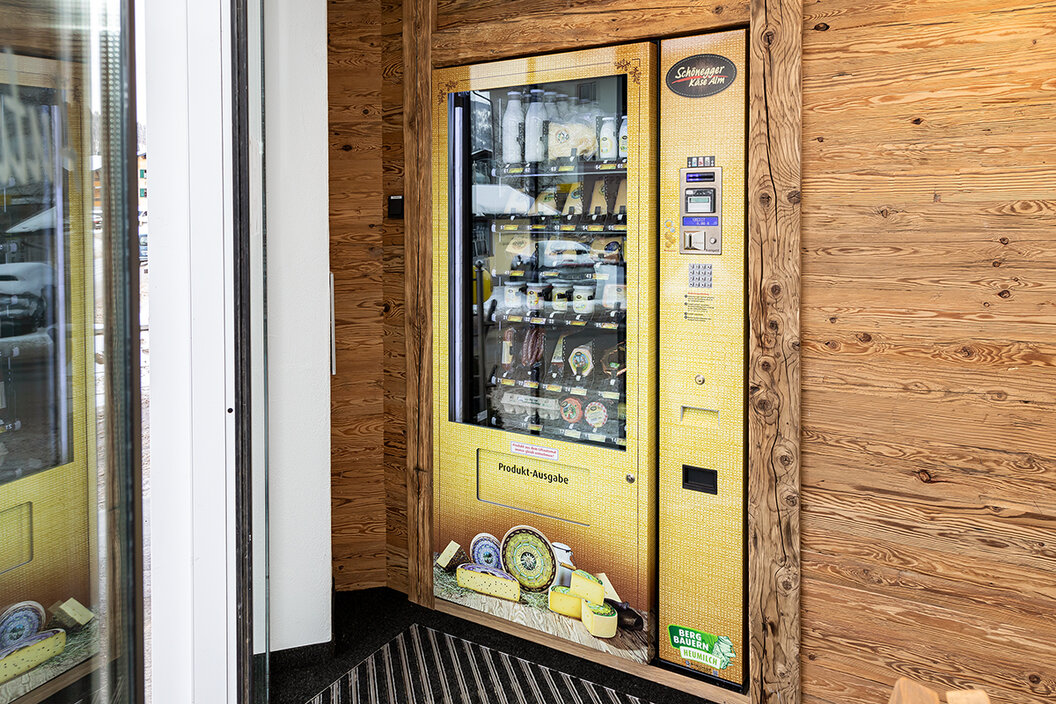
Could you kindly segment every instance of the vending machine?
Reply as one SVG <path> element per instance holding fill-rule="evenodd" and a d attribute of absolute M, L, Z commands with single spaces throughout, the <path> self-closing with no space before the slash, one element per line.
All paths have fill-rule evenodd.
<path fill-rule="evenodd" d="M 644 664 L 665 664 L 739 688 L 743 685 L 743 461 L 743 425 L 733 397 L 744 403 L 744 152 L 746 31 L 636 44 L 436 70 L 433 148 L 434 296 L 434 595 L 442 599 L 538 629 L 555 637 Z"/>

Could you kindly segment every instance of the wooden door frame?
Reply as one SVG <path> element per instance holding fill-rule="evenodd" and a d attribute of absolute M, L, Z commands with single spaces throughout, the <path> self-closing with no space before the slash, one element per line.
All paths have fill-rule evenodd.
<path fill-rule="evenodd" d="M 632 673 L 725 702 L 797 704 L 801 699 L 800 674 L 800 325 L 801 46 L 802 4 L 797 0 L 751 0 L 746 5 L 750 19 L 748 162 L 748 320 L 748 601 L 750 656 L 748 694 L 739 695 L 655 668 L 638 668 Z M 433 609 L 431 537 L 432 527 L 432 332 L 431 117 L 435 104 L 431 83 L 436 12 L 436 0 L 404 0 L 404 92 L 407 405 L 407 489 L 409 598 Z M 679 33 L 730 28 L 729 16 L 746 14 L 736 7 L 721 25 L 720 15 L 700 13 L 706 26 L 677 29 Z M 516 629 L 517 636 L 533 638 L 528 629 Z"/>

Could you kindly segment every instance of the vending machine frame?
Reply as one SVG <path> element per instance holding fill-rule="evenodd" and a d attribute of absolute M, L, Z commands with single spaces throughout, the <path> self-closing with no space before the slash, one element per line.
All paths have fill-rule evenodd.
<path fill-rule="evenodd" d="M 655 87 L 656 45 L 639 43 L 440 70 L 434 74 L 437 95 L 433 118 L 433 322 L 433 424 L 436 434 L 433 450 L 433 553 L 439 554 L 452 539 L 468 551 L 475 533 L 489 533 L 501 541 L 507 530 L 528 521 L 553 540 L 575 546 L 577 563 L 608 575 L 621 596 L 649 621 L 654 598 L 656 535 L 656 351 L 657 241 L 655 161 L 656 106 Z M 449 193 L 449 96 L 459 93 L 559 81 L 585 81 L 626 75 L 627 113 L 633 126 L 626 171 L 628 208 L 626 219 L 626 443 L 622 448 L 547 437 L 531 436 L 452 420 L 450 410 L 449 292 L 457 283 L 451 280 L 450 213 L 465 201 L 465 194 Z M 519 469 L 563 472 L 570 480 L 565 486 L 539 486 L 527 496 L 516 496 L 516 483 L 504 481 L 501 467 L 513 464 Z M 625 653 L 642 664 L 653 656 L 644 642 L 615 648 L 584 633 L 570 634 L 555 626 L 552 632 L 602 650 Z M 508 616 L 511 606 L 493 601 L 475 602 L 473 607 Z"/>
<path fill-rule="evenodd" d="M 531 628 L 432 597 L 432 513 L 434 456 L 432 334 L 432 218 L 438 217 L 431 198 L 432 117 L 443 108 L 443 87 L 432 82 L 433 67 L 448 67 L 608 41 L 588 28 L 612 21 L 622 23 L 622 41 L 652 40 L 748 26 L 750 35 L 747 180 L 748 314 L 747 487 L 748 616 L 745 657 L 750 664 L 747 690 L 739 693 L 653 666 L 642 665 L 572 644 L 562 644 L 562 650 L 724 704 L 752 704 L 777 698 L 794 704 L 800 700 L 799 401 L 799 218 L 800 214 L 802 5 L 790 0 L 755 0 L 724 7 L 725 12 L 684 14 L 679 10 L 659 10 L 645 18 L 630 7 L 611 7 L 549 27 L 544 16 L 522 25 L 496 15 L 471 24 L 440 23 L 428 0 L 412 0 L 405 5 L 404 72 L 406 240 L 407 394 L 409 430 L 407 453 L 409 597 L 417 603 L 556 648 L 554 639 Z"/>

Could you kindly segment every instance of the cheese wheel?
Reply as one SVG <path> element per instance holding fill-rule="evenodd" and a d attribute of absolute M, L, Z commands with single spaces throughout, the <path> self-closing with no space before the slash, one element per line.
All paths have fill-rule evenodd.
<path fill-rule="evenodd" d="M 501 550 L 499 541 L 496 537 L 488 533 L 479 533 L 471 540 L 469 555 L 473 563 L 483 565 L 501 570 L 502 566 L 501 559 Z"/>
<path fill-rule="evenodd" d="M 589 633 L 600 638 L 610 638 L 616 635 L 618 617 L 615 609 L 611 605 L 583 600 L 581 610 L 581 618 Z"/>
<path fill-rule="evenodd" d="M 514 601 L 520 601 L 520 584 L 514 577 L 501 570 L 478 564 L 466 564 L 458 567 L 456 573 L 456 581 L 459 586 L 468 589 L 484 594 Z"/>
<path fill-rule="evenodd" d="M 605 592 L 603 584 L 597 577 L 583 570 L 577 570 L 572 573 L 569 589 L 571 593 L 588 601 L 598 604 L 603 603 L 605 598 Z"/>
<path fill-rule="evenodd" d="M 64 651 L 66 643 L 66 634 L 64 630 L 56 629 L 37 633 L 27 637 L 15 645 L 0 651 L 0 684 L 27 672 Z"/>
<path fill-rule="evenodd" d="M 548 601 L 549 609 L 554 612 L 571 618 L 580 619 L 582 615 L 582 608 L 583 598 L 571 593 L 568 587 L 556 585 L 549 589 Z"/>

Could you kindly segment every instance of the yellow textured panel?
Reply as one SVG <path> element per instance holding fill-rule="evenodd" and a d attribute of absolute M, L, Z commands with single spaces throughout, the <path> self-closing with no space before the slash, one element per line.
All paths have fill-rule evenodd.
<path fill-rule="evenodd" d="M 661 342 L 659 412 L 659 493 L 660 499 L 658 653 L 661 658 L 741 685 L 747 658 L 743 637 L 744 609 L 744 476 L 745 220 L 745 146 L 747 70 L 747 38 L 744 29 L 722 33 L 664 41 L 661 45 L 660 76 L 684 59 L 701 54 L 716 54 L 732 61 L 738 73 L 720 92 L 704 97 L 683 97 L 661 84 L 661 195 L 660 214 L 662 234 L 660 261 L 661 298 L 660 327 Z M 681 254 L 679 250 L 681 171 L 696 157 L 713 157 L 721 172 L 721 254 Z M 717 471 L 717 494 L 683 488 L 683 464 Z M 728 665 L 710 653 L 712 638 L 729 638 L 734 654 Z M 710 268 L 707 274 L 691 280 L 690 265 Z M 677 650 L 672 643 L 672 625 L 683 640 Z M 696 633 L 706 634 L 694 647 Z"/>
<path fill-rule="evenodd" d="M 514 525 L 529 524 L 541 531 L 549 540 L 571 546 L 577 568 L 606 573 L 619 593 L 637 609 L 649 613 L 655 576 L 656 430 L 654 407 L 656 388 L 656 274 L 655 97 L 653 81 L 657 48 L 651 44 L 636 44 L 434 71 L 433 174 L 434 279 L 433 283 L 434 475 L 434 553 L 453 540 L 468 546 L 476 533 L 487 532 L 500 538 Z M 448 293 L 457 282 L 449 281 L 449 183 L 447 106 L 450 93 L 619 75 L 627 75 L 627 113 L 630 125 L 627 177 L 626 306 L 626 443 L 624 449 L 514 434 L 497 429 L 452 422 L 449 418 L 449 348 Z M 522 486 L 519 499 L 492 503 L 477 498 L 477 451 L 484 457 L 518 454 L 518 465 L 544 461 L 585 471 L 589 489 L 560 493 L 561 488 L 545 482 Z M 542 505 L 559 508 L 565 502 L 565 511 L 539 510 Z M 494 485 L 486 482 L 487 492 L 499 492 Z"/>
<path fill-rule="evenodd" d="M 93 240 L 91 236 L 92 182 L 88 138 L 90 125 L 79 64 L 15 56 L 15 63 L 26 68 L 17 72 L 19 85 L 52 88 L 66 100 L 69 152 L 78 155 L 70 168 L 65 194 L 69 222 L 65 231 L 67 277 L 64 283 L 68 304 L 68 385 L 59 387 L 58 394 L 72 392 L 69 417 L 72 452 L 68 463 L 0 485 L 0 511 L 31 501 L 33 553 L 30 562 L 0 575 L 1 607 L 24 599 L 49 604 L 72 597 L 85 604 L 95 603 L 93 592 L 97 566 L 95 561 L 96 483 L 96 424 L 97 420 L 93 324 L 95 313 Z"/>
<path fill-rule="evenodd" d="M 478 456 L 478 500 L 517 509 L 522 511 L 587 525 L 591 518 L 591 474 L 589 469 L 559 464 L 520 456 L 481 450 Z"/>

